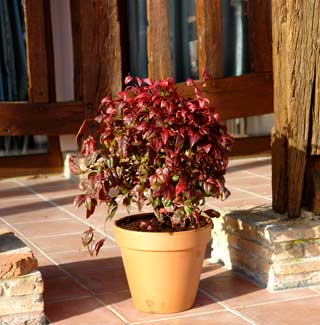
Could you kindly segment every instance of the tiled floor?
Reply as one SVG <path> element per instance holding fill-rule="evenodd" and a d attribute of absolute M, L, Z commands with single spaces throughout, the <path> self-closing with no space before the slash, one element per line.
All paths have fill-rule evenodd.
<path fill-rule="evenodd" d="M 19 178 L 0 181 L 0 226 L 12 228 L 33 250 L 38 259 L 45 283 L 45 310 L 51 324 L 157 324 L 161 325 L 214 324 L 320 324 L 320 287 L 304 288 L 272 293 L 260 288 L 238 275 L 216 264 L 204 264 L 198 297 L 194 306 L 191 310 L 182 313 L 167 315 L 145 314 L 134 309 L 128 288 L 119 250 L 114 240 L 111 223 L 104 225 L 103 208 L 99 208 L 96 215 L 86 221 L 84 210 L 74 208 L 72 204 L 74 196 L 78 191 L 75 184 L 59 175 L 48 176 Z M 233 195 L 224 202 L 208 200 L 207 205 L 213 207 L 236 207 L 267 204 L 271 203 L 271 167 L 270 158 L 257 158 L 248 160 L 232 160 L 226 182 Z M 98 257 L 90 257 L 87 252 L 81 245 L 81 232 L 89 226 L 95 228 L 99 237 L 107 235 L 106 244 Z M 119 211 L 118 217 L 126 213 Z"/>

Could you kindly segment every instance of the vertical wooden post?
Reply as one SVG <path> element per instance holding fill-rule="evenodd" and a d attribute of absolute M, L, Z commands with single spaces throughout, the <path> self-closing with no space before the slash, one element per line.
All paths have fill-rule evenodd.
<path fill-rule="evenodd" d="M 25 0 L 24 5 L 26 32 L 27 57 L 28 63 L 29 101 L 35 103 L 42 103 L 55 102 L 55 86 L 54 61 L 51 24 L 50 7 L 49 0 Z M 60 145 L 59 136 L 48 136 L 48 167 L 61 169 L 63 165 L 63 160 Z"/>
<path fill-rule="evenodd" d="M 318 94 L 319 97 L 319 86 L 317 82 L 320 76 L 319 61 L 320 43 L 319 45 L 320 29 L 319 19 L 320 13 L 320 4 L 317 0 L 303 1 L 298 0 L 286 1 L 273 0 L 272 5 L 273 15 L 273 57 L 274 79 L 274 101 L 275 123 L 272 137 L 273 197 L 273 205 L 275 210 L 283 213 L 287 211 L 289 217 L 299 217 L 303 193 L 307 187 L 306 169 L 307 161 L 311 159 L 311 155 L 318 154 L 318 150 L 313 141 L 319 138 L 319 125 L 317 125 L 320 111 Z"/>
<path fill-rule="evenodd" d="M 272 71 L 272 30 L 271 7 L 271 0 L 248 0 L 248 9 L 247 7 L 248 22 L 249 42 L 250 46 L 251 68 L 251 72 L 265 72 Z"/>
<path fill-rule="evenodd" d="M 148 74 L 151 79 L 163 79 L 168 77 L 172 77 L 173 72 L 172 63 L 169 32 L 168 2 L 169 0 L 147 0 L 147 18 L 148 22 L 147 35 L 148 59 Z"/>
<path fill-rule="evenodd" d="M 222 31 L 221 10 L 221 0 L 196 0 L 196 16 L 198 40 L 198 54 L 199 78 L 201 78 L 202 74 L 205 70 L 215 78 L 219 78 L 223 77 Z"/>
<path fill-rule="evenodd" d="M 83 99 L 85 107 L 85 116 L 90 117 L 94 116 L 102 98 L 108 95 L 115 96 L 121 88 L 123 76 L 122 73 L 122 56 L 120 24 L 119 0 L 71 0 L 72 26 L 73 30 L 74 50 L 75 76 L 75 91 L 76 99 Z"/>

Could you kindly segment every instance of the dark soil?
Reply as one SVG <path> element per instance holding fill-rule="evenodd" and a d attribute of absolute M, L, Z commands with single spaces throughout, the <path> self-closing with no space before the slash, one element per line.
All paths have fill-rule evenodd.
<path fill-rule="evenodd" d="M 204 227 L 210 222 L 212 222 L 208 218 L 201 216 L 198 226 L 191 226 L 189 220 L 186 221 L 185 227 L 181 227 L 180 225 L 172 225 L 170 217 L 164 218 L 164 223 L 160 223 L 153 213 L 149 214 L 142 214 L 134 215 L 123 218 L 116 221 L 116 225 L 121 228 L 134 231 L 149 232 L 174 232 L 185 231 Z"/>

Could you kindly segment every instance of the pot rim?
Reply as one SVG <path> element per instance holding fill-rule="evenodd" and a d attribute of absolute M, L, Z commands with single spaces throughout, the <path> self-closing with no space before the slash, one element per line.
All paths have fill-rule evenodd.
<path fill-rule="evenodd" d="M 206 216 L 203 217 L 209 222 L 204 226 L 202 226 L 199 228 L 186 230 L 178 231 L 157 232 L 147 231 L 139 231 L 126 229 L 121 227 L 117 225 L 117 221 L 118 222 L 124 219 L 132 217 L 137 217 L 145 215 L 154 215 L 153 211 L 148 213 L 141 213 L 129 215 L 127 215 L 118 219 L 113 222 L 113 226 L 122 231 L 133 233 L 153 234 L 155 235 L 158 234 L 158 235 L 162 234 L 176 235 L 181 233 L 182 234 L 196 232 L 200 231 L 209 227 L 212 227 L 213 225 L 212 219 Z"/>
<path fill-rule="evenodd" d="M 116 225 L 114 221 L 114 234 L 117 244 L 121 247 L 125 247 L 130 249 L 148 251 L 177 251 L 193 249 L 199 246 L 205 245 L 210 241 L 211 237 L 212 222 L 210 218 L 208 218 L 208 224 L 200 228 L 183 231 L 174 232 L 147 232 L 130 230 L 122 228 Z M 124 219 L 122 218 L 117 220 Z M 127 216 L 123 218 L 129 217 Z"/>

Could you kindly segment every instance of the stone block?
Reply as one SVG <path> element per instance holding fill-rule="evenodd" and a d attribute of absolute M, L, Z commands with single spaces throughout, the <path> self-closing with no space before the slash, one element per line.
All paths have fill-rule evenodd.
<path fill-rule="evenodd" d="M 43 293 L 43 283 L 40 271 L 34 271 L 29 274 L 13 278 L 5 279 L 0 279 L 0 296 L 20 296 L 34 294 L 39 294 Z"/>
<path fill-rule="evenodd" d="M 5 325 L 44 325 L 48 324 L 47 320 L 43 311 L 38 311 L 36 312 L 20 313 L 16 314 L 1 316 L 0 314 L 0 324 Z"/>
<path fill-rule="evenodd" d="M 9 278 L 27 274 L 31 272 L 37 268 L 37 261 L 32 252 L 20 239 L 14 236 L 12 232 L 3 232 L 0 236 L 0 278 Z"/>
<path fill-rule="evenodd" d="M 273 265 L 273 269 L 275 274 L 278 275 L 288 275 L 300 273 L 306 273 L 318 271 L 320 272 L 320 255 L 319 257 L 315 257 L 287 260 L 285 261 L 287 262 L 281 262 Z"/>
<path fill-rule="evenodd" d="M 221 217 L 213 220 L 215 229 L 213 241 L 213 261 L 218 259 L 224 262 L 226 266 L 244 273 L 263 286 L 273 290 L 283 289 L 316 284 L 320 284 L 320 218 L 304 211 L 301 218 L 293 220 L 274 213 L 268 206 L 260 208 L 250 208 L 239 211 L 220 210 Z"/>
<path fill-rule="evenodd" d="M 5 315 L 10 315 L 14 314 L 32 312 L 39 311 L 43 311 L 44 307 L 43 298 L 41 294 L 30 294 L 32 295 L 19 296 L 15 296 L 11 297 L 5 296 L 0 297 L 0 315 L 4 316 Z"/>

